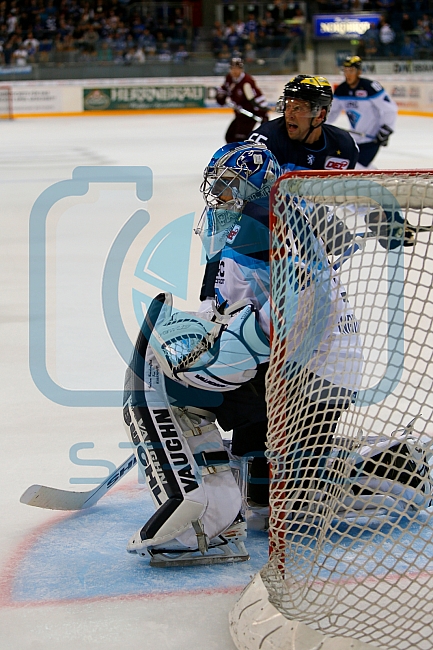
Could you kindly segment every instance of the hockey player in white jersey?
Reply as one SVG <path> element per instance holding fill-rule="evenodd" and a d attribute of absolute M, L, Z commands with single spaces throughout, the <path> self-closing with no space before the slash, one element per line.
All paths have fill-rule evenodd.
<path fill-rule="evenodd" d="M 203 191 L 207 204 L 203 224 L 203 238 L 210 258 L 216 255 L 248 227 L 250 241 L 244 253 L 258 256 L 256 265 L 242 282 L 242 265 L 236 289 L 230 301 L 216 300 L 213 287 L 210 301 L 205 302 L 200 313 L 179 312 L 172 307 L 170 294 L 161 294 L 151 304 L 137 341 L 125 382 L 124 423 L 157 508 L 155 513 L 130 540 L 127 550 L 151 558 L 151 565 L 205 563 L 246 560 L 248 555 L 244 545 L 246 525 L 240 513 L 242 502 L 240 489 L 229 466 L 229 458 L 215 421 L 226 431 L 245 423 L 246 411 L 260 421 L 267 416 L 263 392 L 256 409 L 252 383 L 258 374 L 264 387 L 264 373 L 269 354 L 269 341 L 259 322 L 269 322 L 269 313 L 262 318 L 258 315 L 269 299 L 268 238 L 268 206 L 270 190 L 279 173 L 278 163 L 264 146 L 229 145 L 218 152 L 218 156 L 231 153 L 220 169 L 213 159 L 206 170 Z M 225 398 L 235 392 L 236 398 Z M 251 213 L 258 218 L 246 216 Z"/>
<path fill-rule="evenodd" d="M 345 111 L 350 123 L 353 137 L 359 146 L 359 156 L 357 168 L 368 168 L 379 150 L 380 146 L 387 146 L 390 135 L 394 132 L 397 115 L 397 106 L 379 82 L 370 80 L 361 76 L 362 66 L 362 60 L 357 56 L 348 56 L 343 64 L 343 69 L 346 80 L 335 89 L 333 102 L 328 117 L 328 122 L 334 123 L 341 111 Z"/>

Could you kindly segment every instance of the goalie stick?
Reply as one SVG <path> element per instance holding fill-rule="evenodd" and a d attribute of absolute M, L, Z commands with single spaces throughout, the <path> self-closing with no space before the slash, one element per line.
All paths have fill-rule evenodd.
<path fill-rule="evenodd" d="M 97 503 L 112 487 L 136 465 L 137 461 L 133 453 L 117 468 L 93 490 L 80 492 L 64 490 L 35 484 L 30 486 L 22 495 L 20 499 L 21 503 L 46 509 L 71 511 L 85 509 L 90 507 Z"/>

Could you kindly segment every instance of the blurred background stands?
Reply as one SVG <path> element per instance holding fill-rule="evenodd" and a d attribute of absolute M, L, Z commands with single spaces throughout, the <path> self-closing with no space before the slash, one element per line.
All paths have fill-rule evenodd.
<path fill-rule="evenodd" d="M 41 78 L 73 78 L 123 76 L 177 76 L 226 74 L 230 57 L 244 56 L 248 71 L 254 74 L 286 74 L 297 70 L 308 49 L 314 46 L 311 36 L 312 14 L 321 13 L 348 15 L 352 13 L 380 13 L 381 19 L 377 28 L 373 26 L 356 42 L 350 43 L 351 49 L 365 59 L 396 58 L 433 58 L 432 35 L 433 0 L 317 0 L 313 2 L 289 2 L 281 0 L 237 3 L 206 0 L 135 2 L 126 0 L 0 0 L 0 62 L 4 78 Z"/>

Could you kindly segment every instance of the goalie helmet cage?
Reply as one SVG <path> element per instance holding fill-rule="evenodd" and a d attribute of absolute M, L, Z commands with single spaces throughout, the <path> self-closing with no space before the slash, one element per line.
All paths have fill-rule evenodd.
<path fill-rule="evenodd" d="M 271 469 L 270 494 L 270 560 L 243 593 L 230 614 L 230 629 L 237 648 L 246 650 L 370 648 L 425 650 L 433 648 L 432 621 L 433 599 L 433 522 L 431 503 L 431 480 L 433 348 L 433 241 L 433 170 L 366 172 L 293 172 L 278 179 L 271 192 L 271 358 L 266 382 L 269 424 L 267 446 Z"/>
<path fill-rule="evenodd" d="M 0 85 L 0 119 L 13 119 L 13 107 L 12 90 L 11 86 L 4 85 Z"/>

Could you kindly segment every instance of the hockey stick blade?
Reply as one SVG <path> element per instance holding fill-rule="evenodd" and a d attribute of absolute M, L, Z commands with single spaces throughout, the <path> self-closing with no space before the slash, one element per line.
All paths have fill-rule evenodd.
<path fill-rule="evenodd" d="M 347 130 L 348 133 L 362 137 L 366 137 L 372 140 L 376 140 L 376 136 L 354 130 Z M 344 128 L 343 130 L 345 130 Z"/>
<path fill-rule="evenodd" d="M 90 491 L 78 492 L 58 489 L 40 485 L 32 485 L 24 492 L 19 502 L 29 505 L 46 509 L 71 511 L 89 508 L 95 504 L 117 483 L 119 479 L 126 475 L 137 463 L 136 456 L 132 454 L 104 480 L 97 487 Z"/>

